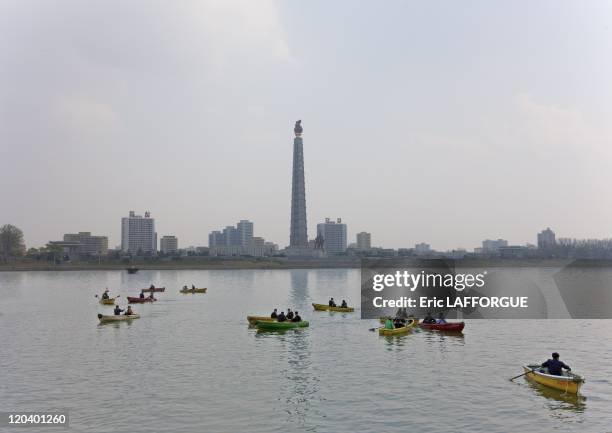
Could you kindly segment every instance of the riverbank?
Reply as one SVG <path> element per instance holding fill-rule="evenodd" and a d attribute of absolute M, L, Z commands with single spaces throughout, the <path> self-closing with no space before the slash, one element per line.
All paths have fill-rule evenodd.
<path fill-rule="evenodd" d="M 21 271 L 88 271 L 125 270 L 132 266 L 140 270 L 196 270 L 259 269 L 310 269 L 333 268 L 360 268 L 361 262 L 357 259 L 288 259 L 284 258 L 276 259 L 272 258 L 263 260 L 257 259 L 244 259 L 224 260 L 212 259 L 202 260 L 186 258 L 179 260 L 139 260 L 128 263 L 117 261 L 89 262 L 69 262 L 58 264 L 40 261 L 17 261 L 0 264 L 0 272 Z"/>
<path fill-rule="evenodd" d="M 64 262 L 57 264 L 48 261 L 29 259 L 16 259 L 6 263 L 0 263 L 0 272 L 21 271 L 84 271 L 125 270 L 129 267 L 134 267 L 140 270 L 190 270 L 263 269 L 342 269 L 359 268 L 364 264 L 361 258 L 344 256 L 338 257 L 316 258 L 295 258 L 281 257 L 259 258 L 236 258 L 202 257 L 193 257 L 167 258 L 140 258 L 130 261 L 119 259 L 115 260 Z M 587 268 L 612 267 L 612 260 L 533 259 L 496 259 L 468 258 L 462 259 L 428 258 L 367 258 L 366 266 L 376 265 L 389 266 L 396 266 L 410 264 L 421 265 L 425 262 L 433 263 L 442 261 L 451 267 L 464 268 L 525 267 L 580 267 Z"/>

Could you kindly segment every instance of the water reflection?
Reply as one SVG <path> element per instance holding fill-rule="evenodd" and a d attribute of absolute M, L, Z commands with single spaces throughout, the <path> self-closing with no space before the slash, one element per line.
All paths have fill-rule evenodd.
<path fill-rule="evenodd" d="M 551 388 L 526 380 L 527 385 L 536 393 L 546 399 L 547 401 L 546 407 L 553 412 L 558 411 L 568 411 L 576 413 L 584 413 L 586 406 L 586 397 L 579 395 L 567 393 L 563 391 Z"/>
<path fill-rule="evenodd" d="M 304 269 L 295 269 L 290 271 L 291 283 L 291 288 L 289 296 L 290 302 L 294 305 L 301 305 L 304 299 L 308 298 L 308 288 L 309 276 L 310 270 Z"/>

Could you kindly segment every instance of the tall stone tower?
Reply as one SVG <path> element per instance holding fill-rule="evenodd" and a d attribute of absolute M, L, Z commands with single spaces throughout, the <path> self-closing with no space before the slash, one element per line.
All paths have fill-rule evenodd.
<path fill-rule="evenodd" d="M 293 153 L 292 190 L 291 211 L 290 247 L 308 247 L 305 187 L 303 145 L 301 120 L 297 120 L 294 129 L 295 136 L 294 140 Z"/>

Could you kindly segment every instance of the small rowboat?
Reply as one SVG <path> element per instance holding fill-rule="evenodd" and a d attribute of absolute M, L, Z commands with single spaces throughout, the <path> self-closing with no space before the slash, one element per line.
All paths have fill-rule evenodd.
<path fill-rule="evenodd" d="M 392 336 L 405 334 L 411 331 L 418 323 L 418 319 L 414 320 L 415 319 L 409 319 L 404 327 L 397 328 L 391 329 L 387 329 L 384 327 L 379 327 L 379 336 Z"/>
<path fill-rule="evenodd" d="M 540 366 L 540 364 L 531 364 L 533 365 L 523 366 L 524 371 L 527 373 L 526 378 L 532 381 L 548 387 L 563 391 L 566 393 L 577 394 L 584 381 L 582 377 L 571 372 L 566 372 L 564 371 L 562 376 L 552 375 L 548 373 L 548 369 Z"/>
<path fill-rule="evenodd" d="M 130 296 L 127 297 L 128 303 L 151 303 L 155 301 L 157 300 L 154 298 L 152 299 L 148 297 L 143 298 L 135 297 L 128 297 Z"/>
<path fill-rule="evenodd" d="M 448 332 L 460 332 L 464 329 L 465 323 L 463 322 L 456 323 L 448 323 L 444 324 L 432 323 L 420 323 L 419 326 L 424 329 L 430 330 L 434 330 Z"/>
<path fill-rule="evenodd" d="M 106 315 L 98 314 L 98 317 L 100 321 L 100 323 L 106 323 L 122 321 L 127 321 L 140 318 L 141 317 L 137 314 L 125 315 Z"/>
<path fill-rule="evenodd" d="M 248 321 L 250 325 L 255 325 L 259 322 L 274 322 L 277 320 L 268 316 L 247 316 L 247 321 Z"/>
<path fill-rule="evenodd" d="M 344 308 L 340 307 L 332 307 L 328 305 L 323 304 L 319 304 L 313 303 L 312 305 L 316 311 L 326 311 L 347 312 L 354 312 L 354 308 L 352 307 L 348 307 Z"/>
<path fill-rule="evenodd" d="M 188 294 L 189 293 L 193 294 L 196 293 L 206 293 L 207 289 L 208 288 L 197 288 L 195 289 L 182 289 L 181 288 L 180 293 Z"/>
<path fill-rule="evenodd" d="M 274 331 L 275 330 L 284 330 L 298 328 L 309 327 L 309 321 L 291 322 L 289 321 L 285 322 L 281 322 L 273 321 L 275 322 L 265 321 L 259 321 L 256 325 L 258 330 Z"/>
<path fill-rule="evenodd" d="M 107 298 L 109 299 L 100 298 L 99 303 L 103 305 L 114 305 L 115 301 L 116 298 Z"/>
<path fill-rule="evenodd" d="M 163 292 L 165 291 L 165 287 L 157 287 L 155 288 L 150 288 L 142 289 L 143 292 Z"/>

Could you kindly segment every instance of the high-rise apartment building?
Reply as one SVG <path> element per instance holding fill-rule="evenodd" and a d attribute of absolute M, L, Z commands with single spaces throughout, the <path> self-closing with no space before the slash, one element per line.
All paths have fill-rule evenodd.
<path fill-rule="evenodd" d="M 371 249 L 371 234 L 367 232 L 361 232 L 356 235 L 356 248 L 359 250 L 367 250 Z"/>
<path fill-rule="evenodd" d="M 166 235 L 161 237 L 160 244 L 160 251 L 164 254 L 176 254 L 178 251 L 178 239 L 174 236 L 170 235 Z"/>
<path fill-rule="evenodd" d="M 330 220 L 330 218 L 326 218 L 325 222 L 317 224 L 317 236 L 323 238 L 323 247 L 325 252 L 333 254 L 336 253 L 342 253 L 346 251 L 347 247 L 347 228 L 346 224 L 342 223 L 341 219 L 339 218 L 335 221 Z"/>
<path fill-rule="evenodd" d="M 150 217 L 150 212 L 145 212 L 144 217 L 140 215 L 136 215 L 134 211 L 130 211 L 129 216 L 122 218 L 121 237 L 121 248 L 123 253 L 138 254 L 155 254 L 157 251 L 157 236 L 155 230 L 155 219 Z"/>

